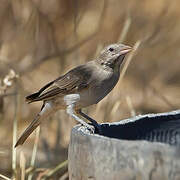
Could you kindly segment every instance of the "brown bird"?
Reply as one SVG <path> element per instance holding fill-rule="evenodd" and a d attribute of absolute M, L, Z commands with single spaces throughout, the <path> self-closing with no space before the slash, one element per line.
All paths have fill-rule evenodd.
<path fill-rule="evenodd" d="M 41 120 L 45 118 L 56 111 L 60 109 L 65 109 L 68 114 L 83 125 L 90 129 L 90 130 L 94 131 L 95 129 L 76 115 L 80 115 L 92 122 L 94 126 L 98 127 L 96 121 L 92 119 L 82 112 L 81 111 L 82 108 L 95 104 L 102 100 L 114 87 L 117 83 L 119 79 L 120 73 L 120 67 L 124 59 L 126 54 L 131 51 L 131 47 L 121 44 L 113 44 L 104 48 L 101 52 L 99 56 L 95 60 L 87 62 L 86 64 L 78 66 L 66 73 L 65 75 L 61 76 L 43 87 L 37 92 L 26 97 L 26 102 L 30 103 L 38 101 L 43 101 L 43 105 L 40 111 L 35 118 L 28 127 L 23 133 L 18 140 L 15 146 L 22 145 L 28 137 L 40 124 Z"/>

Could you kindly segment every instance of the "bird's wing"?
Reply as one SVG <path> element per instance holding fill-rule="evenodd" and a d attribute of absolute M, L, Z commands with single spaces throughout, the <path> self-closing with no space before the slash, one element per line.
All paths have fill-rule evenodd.
<path fill-rule="evenodd" d="M 75 68 L 64 75 L 49 83 L 42 88 L 36 93 L 30 95 L 26 97 L 26 100 L 29 102 L 39 101 L 42 100 L 46 100 L 50 98 L 52 98 L 57 95 L 60 94 L 64 95 L 65 94 L 75 93 L 78 90 L 87 88 L 87 87 L 90 82 L 91 73 L 89 68 L 85 68 L 87 67 L 83 65 L 81 66 L 77 66 L 79 67 Z"/>

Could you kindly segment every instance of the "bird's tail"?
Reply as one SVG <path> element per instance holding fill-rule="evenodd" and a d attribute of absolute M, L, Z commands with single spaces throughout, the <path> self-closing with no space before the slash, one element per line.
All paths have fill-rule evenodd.
<path fill-rule="evenodd" d="M 28 127 L 26 129 L 20 137 L 16 143 L 15 146 L 16 147 L 23 144 L 33 131 L 40 125 L 40 121 L 41 115 L 38 114 Z"/>
<path fill-rule="evenodd" d="M 32 103 L 32 102 L 36 101 L 36 100 L 39 96 L 40 92 L 35 92 L 37 93 L 34 93 L 26 97 L 25 101 L 28 103 Z"/>

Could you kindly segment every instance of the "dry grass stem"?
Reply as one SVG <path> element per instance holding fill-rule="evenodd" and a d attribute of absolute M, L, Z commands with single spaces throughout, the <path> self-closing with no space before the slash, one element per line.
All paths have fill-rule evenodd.
<path fill-rule="evenodd" d="M 67 166 L 68 164 L 68 160 L 65 160 L 65 161 L 56 166 L 54 169 L 49 170 L 47 174 L 46 173 L 45 177 L 42 178 L 42 180 L 45 180 L 51 177 L 52 176 L 61 169 Z"/>
<path fill-rule="evenodd" d="M 17 83 L 16 85 L 16 91 L 17 95 L 14 98 L 14 105 L 15 109 L 14 113 L 13 128 L 13 136 L 12 151 L 12 165 L 13 175 L 15 178 L 16 174 L 16 148 L 13 147 L 15 146 L 17 139 L 17 124 L 18 114 L 20 102 L 20 95 L 18 95 L 18 90 L 19 88 Z"/>
<path fill-rule="evenodd" d="M 64 180 L 68 179 L 69 173 L 68 175 L 68 171 L 62 175 L 59 180 Z"/>
<path fill-rule="evenodd" d="M 20 162 L 21 176 L 21 180 L 25 180 L 25 174 L 26 160 L 23 152 L 21 150 L 20 157 Z"/>
<path fill-rule="evenodd" d="M 36 133 L 34 145 L 32 154 L 30 166 L 33 168 L 34 168 L 35 162 L 37 151 L 39 139 L 40 133 L 40 126 L 36 129 Z M 28 180 L 31 180 L 33 175 L 31 172 L 28 177 Z"/>
<path fill-rule="evenodd" d="M 0 178 L 2 178 L 2 180 L 13 180 L 9 178 L 1 174 L 0 173 Z"/>
<path fill-rule="evenodd" d="M 119 43 L 123 43 L 126 37 L 131 24 L 131 20 L 130 16 L 128 16 L 125 21 L 123 28 L 118 41 Z"/>
<path fill-rule="evenodd" d="M 111 113 L 111 115 L 114 115 L 120 106 L 121 102 L 122 101 L 119 101 L 115 102 L 115 103 L 112 108 Z"/>
<path fill-rule="evenodd" d="M 132 117 L 136 116 L 136 113 L 134 108 L 132 102 L 131 98 L 128 96 L 126 96 L 126 100 L 128 107 L 130 111 L 130 113 Z"/>
<path fill-rule="evenodd" d="M 119 86 L 121 84 L 126 71 L 131 61 L 135 54 L 135 53 L 140 45 L 141 43 L 140 39 L 139 41 L 137 41 L 133 47 L 133 49 L 131 53 L 129 55 L 126 60 L 123 68 L 121 72 L 121 75 L 119 81 Z"/>

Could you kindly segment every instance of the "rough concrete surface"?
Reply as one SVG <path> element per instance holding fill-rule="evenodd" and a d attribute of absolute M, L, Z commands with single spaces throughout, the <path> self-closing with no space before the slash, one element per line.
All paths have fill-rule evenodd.
<path fill-rule="evenodd" d="M 69 166 L 69 174 L 70 180 L 129 180 L 133 179 L 144 180 L 148 179 L 155 180 L 176 180 L 180 179 L 180 150 L 178 146 L 170 146 L 170 145 L 157 142 L 150 142 L 143 140 L 128 140 L 106 137 L 101 135 L 93 134 L 89 134 L 83 127 L 77 126 L 72 129 L 72 130 L 68 156 Z M 178 117 L 180 112 L 173 114 L 174 112 L 170 114 L 170 119 L 180 119 L 178 118 L 172 118 L 172 114 Z M 121 123 L 111 123 L 114 125 L 122 125 L 122 121 Z M 144 116 L 138 116 L 138 119 L 144 118 Z"/>

